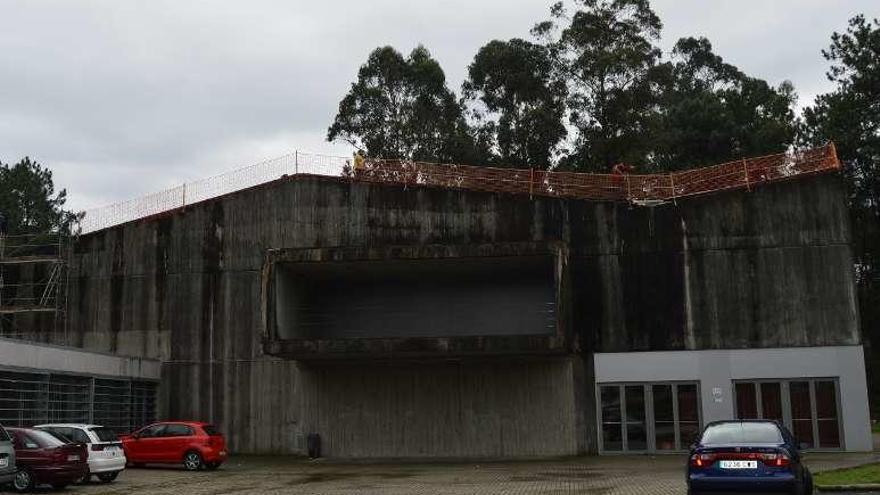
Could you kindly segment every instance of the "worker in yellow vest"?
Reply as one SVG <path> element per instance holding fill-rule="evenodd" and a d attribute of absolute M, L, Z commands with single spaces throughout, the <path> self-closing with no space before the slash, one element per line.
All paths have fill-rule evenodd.
<path fill-rule="evenodd" d="M 354 153 L 354 157 L 353 162 L 354 166 L 353 168 L 355 177 L 359 177 L 363 175 L 365 168 L 365 159 L 364 152 L 362 149 Z"/>

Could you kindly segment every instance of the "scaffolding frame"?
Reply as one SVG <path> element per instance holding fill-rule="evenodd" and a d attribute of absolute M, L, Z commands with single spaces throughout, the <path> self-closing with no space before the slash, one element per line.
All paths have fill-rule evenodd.
<path fill-rule="evenodd" d="M 41 328 L 36 327 L 26 328 L 19 324 L 19 317 L 26 314 L 52 314 L 50 342 L 70 345 L 66 319 L 69 282 L 69 256 L 72 251 L 69 236 L 53 232 L 34 234 L 0 235 L 0 326 L 0 336 L 29 340 L 41 340 L 36 335 L 46 333 L 45 323 L 40 324 Z"/>

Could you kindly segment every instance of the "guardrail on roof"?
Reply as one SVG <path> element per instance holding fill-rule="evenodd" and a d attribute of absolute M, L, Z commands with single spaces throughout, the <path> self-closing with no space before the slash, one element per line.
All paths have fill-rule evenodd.
<path fill-rule="evenodd" d="M 594 200 L 621 201 L 648 204 L 731 189 L 748 189 L 764 183 L 780 181 L 803 175 L 839 169 L 840 165 L 833 142 L 822 147 L 743 159 L 706 167 L 661 174 L 592 174 L 524 169 L 498 168 L 419 162 L 402 160 L 367 159 L 364 170 L 353 173 L 348 158 L 298 152 L 138 198 L 86 211 L 80 223 L 81 233 L 88 233 L 185 207 L 189 205 L 289 176 L 300 174 L 345 177 L 351 180 L 389 184 L 431 186 L 481 191 Z"/>

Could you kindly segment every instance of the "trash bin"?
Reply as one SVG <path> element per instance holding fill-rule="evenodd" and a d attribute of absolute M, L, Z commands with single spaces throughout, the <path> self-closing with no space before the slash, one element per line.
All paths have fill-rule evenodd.
<path fill-rule="evenodd" d="M 313 458 L 312 459 L 321 457 L 321 436 L 317 433 L 310 433 L 307 437 L 307 449 L 309 458 Z"/>

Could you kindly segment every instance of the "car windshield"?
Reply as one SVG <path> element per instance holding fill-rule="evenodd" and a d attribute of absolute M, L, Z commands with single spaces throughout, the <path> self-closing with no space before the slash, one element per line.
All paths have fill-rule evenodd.
<path fill-rule="evenodd" d="M 114 442 L 118 441 L 118 437 L 116 433 L 112 430 L 108 428 L 102 427 L 90 429 L 97 437 L 101 442 Z"/>
<path fill-rule="evenodd" d="M 53 435 L 45 431 L 37 430 L 29 430 L 25 435 L 38 444 L 40 447 L 45 448 L 57 447 L 70 442 L 68 441 L 64 441 Z"/>
<path fill-rule="evenodd" d="M 701 442 L 704 445 L 739 444 L 775 444 L 784 443 L 779 429 L 774 423 L 746 422 L 732 422 L 730 423 L 722 423 L 708 426 L 702 437 Z"/>
<path fill-rule="evenodd" d="M 10 439 L 7 433 L 4 428 L 0 424 L 0 441 L 9 441 Z"/>

